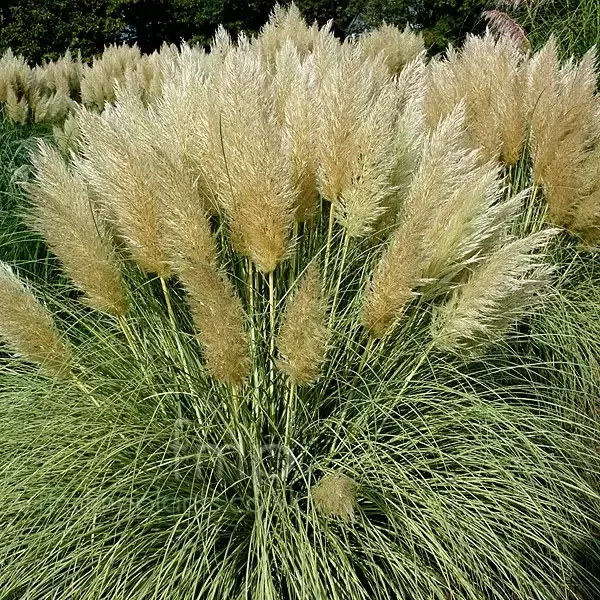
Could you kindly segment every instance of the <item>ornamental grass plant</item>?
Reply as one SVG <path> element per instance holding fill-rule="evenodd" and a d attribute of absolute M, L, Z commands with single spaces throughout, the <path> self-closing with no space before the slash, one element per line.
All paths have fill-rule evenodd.
<path fill-rule="evenodd" d="M 468 54 L 478 43 L 489 56 L 479 58 L 518 81 L 525 58 L 487 38 L 428 66 L 411 34 L 388 29 L 379 37 L 341 43 L 326 28 L 306 27 L 293 10 L 276 12 L 261 36 L 233 41 L 220 29 L 209 55 L 186 46 L 165 60 L 158 91 L 149 103 L 132 85 L 114 85 L 114 101 L 102 108 L 79 105 L 61 132 L 75 132 L 68 144 L 41 139 L 32 151 L 29 176 L 22 174 L 25 223 L 46 243 L 62 275 L 32 278 L 25 262 L 3 261 L 0 271 L 0 333 L 4 344 L 0 364 L 0 589 L 5 599 L 117 599 L 498 598 L 540 599 L 593 598 L 599 557 L 598 428 L 594 415 L 600 390 L 598 364 L 600 267 L 573 236 L 548 216 L 547 179 L 535 179 L 528 167 L 547 142 L 541 133 L 514 143 L 490 109 L 490 130 L 478 129 L 485 104 L 474 101 L 475 82 L 450 102 L 441 85 L 458 81 Z M 550 48 L 530 63 L 549 61 L 563 106 L 583 106 L 571 137 L 575 146 L 595 132 L 586 112 L 598 101 L 587 84 L 595 76 L 593 57 L 559 67 Z M 407 45 L 378 53 L 385 43 Z M 503 111 L 509 100 L 493 101 Z"/>

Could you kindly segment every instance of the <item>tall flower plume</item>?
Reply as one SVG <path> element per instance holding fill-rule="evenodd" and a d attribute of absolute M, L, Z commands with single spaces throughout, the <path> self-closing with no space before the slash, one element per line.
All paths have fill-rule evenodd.
<path fill-rule="evenodd" d="M 501 247 L 482 265 L 474 271 L 470 279 L 456 291 L 451 300 L 439 310 L 434 326 L 434 340 L 437 347 L 446 351 L 459 353 L 469 356 L 481 352 L 485 347 L 501 338 L 524 315 L 531 313 L 541 298 L 552 269 L 544 264 L 542 251 L 557 230 L 546 230 L 522 239 L 517 239 Z"/>
<path fill-rule="evenodd" d="M 172 180 L 163 182 L 165 192 L 161 201 L 165 213 L 164 238 L 173 269 L 181 281 L 187 293 L 187 299 L 203 350 L 208 372 L 220 381 L 237 385 L 243 383 L 249 372 L 248 342 L 244 324 L 245 316 L 241 302 L 225 272 L 218 266 L 215 247 L 207 216 L 193 189 L 187 186 L 177 185 L 177 170 L 172 170 Z M 166 167 L 161 170 L 164 175 L 169 172 Z"/>
<path fill-rule="evenodd" d="M 94 308 L 121 316 L 126 310 L 126 302 L 118 262 L 106 227 L 96 211 L 87 186 L 80 174 L 67 166 L 57 151 L 41 140 L 33 159 L 34 171 L 34 182 L 29 189 L 32 204 L 30 218 L 31 224 L 44 238 L 51 249 L 60 260 L 67 275 L 82 292 L 87 303 Z"/>
<path fill-rule="evenodd" d="M 142 104 L 133 97 L 126 97 L 99 116 L 84 110 L 80 111 L 78 117 L 81 134 L 81 151 L 85 159 L 81 164 L 82 172 L 101 201 L 104 213 L 126 243 L 130 252 L 140 267 L 147 271 L 165 277 L 170 273 L 163 245 L 159 199 L 160 190 L 155 181 L 152 154 L 144 142 L 142 133 L 147 114 Z"/>
<path fill-rule="evenodd" d="M 226 176 L 219 189 L 219 195 L 225 208 L 236 247 L 243 254 L 247 256 L 265 273 L 271 273 L 288 254 L 294 210 L 294 193 L 291 182 L 289 160 L 282 151 L 282 143 L 273 98 L 268 87 L 268 78 L 262 61 L 250 52 L 239 49 L 230 53 L 225 57 L 217 83 L 217 101 L 220 108 L 219 129 L 222 145 L 219 153 Z"/>
<path fill-rule="evenodd" d="M 288 375 L 293 383 L 300 385 L 311 383 L 318 377 L 319 371 L 325 359 L 329 334 L 328 327 L 326 322 L 327 308 L 322 292 L 322 281 L 316 266 L 311 264 L 303 278 L 296 293 L 288 302 L 283 318 L 283 322 L 277 338 L 277 345 L 281 358 L 277 363 L 279 368 Z"/>
<path fill-rule="evenodd" d="M 0 261 L 0 336 L 12 351 L 18 353 L 25 360 L 39 365 L 58 376 L 65 376 L 71 371 L 71 356 L 66 344 L 62 341 L 49 312 L 36 298 L 33 294 L 6 263 Z"/>
<path fill-rule="evenodd" d="M 595 93 L 597 82 L 595 49 L 590 50 L 576 66 L 572 61 L 559 68 L 555 41 L 551 40 L 531 61 L 528 72 L 527 98 L 531 124 L 529 143 L 533 160 L 533 177 L 536 184 L 543 186 L 548 200 L 549 220 L 556 225 L 565 226 L 569 224 L 578 194 L 580 183 L 578 179 L 588 149 L 600 136 L 597 99 Z"/>
<path fill-rule="evenodd" d="M 373 337 L 381 337 L 402 314 L 407 304 L 416 293 L 427 293 L 434 295 L 447 292 L 471 264 L 479 262 L 494 249 L 522 204 L 523 196 L 518 196 L 508 201 L 501 201 L 504 191 L 497 166 L 491 165 L 479 165 L 479 152 L 468 150 L 463 129 L 464 113 L 460 105 L 424 143 L 421 161 L 411 183 L 404 219 L 393 235 L 376 268 L 364 299 L 363 322 Z"/>

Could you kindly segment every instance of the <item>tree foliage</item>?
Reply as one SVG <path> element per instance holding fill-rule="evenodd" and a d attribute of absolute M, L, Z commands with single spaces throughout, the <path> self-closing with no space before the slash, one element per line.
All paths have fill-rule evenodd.
<path fill-rule="evenodd" d="M 136 42 L 144 52 L 152 52 L 164 42 L 178 43 L 182 40 L 208 44 L 217 26 L 222 23 L 234 36 L 243 31 L 255 34 L 267 19 L 276 0 L 8 0 L 7 6 L 0 8 L 0 52 L 10 47 L 33 63 L 56 58 L 68 48 L 81 51 L 84 59 L 89 60 L 103 49 L 104 45 L 121 41 Z M 297 0 L 298 7 L 309 23 L 317 22 L 322 25 L 331 20 L 337 35 L 357 33 L 383 22 L 404 26 L 408 23 L 424 33 L 427 46 L 436 51 L 445 47 L 449 42 L 456 43 L 467 33 L 483 26 L 481 14 L 487 0 L 428 0 L 418 3 L 411 0 Z"/>
<path fill-rule="evenodd" d="M 7 5 L 0 9 L 0 49 L 12 48 L 14 52 L 22 54 L 31 62 L 55 59 L 68 48 L 81 51 L 84 58 L 88 59 L 102 49 L 104 45 L 118 40 L 126 28 L 125 9 L 130 0 L 8 0 Z"/>
<path fill-rule="evenodd" d="M 351 0 L 347 12 L 354 17 L 354 28 L 375 26 L 383 22 L 400 26 L 409 24 L 424 34 L 426 45 L 435 51 L 440 51 L 450 43 L 457 44 L 468 33 L 484 28 L 481 15 L 489 0 L 425 0 L 419 3 L 412 0 Z"/>

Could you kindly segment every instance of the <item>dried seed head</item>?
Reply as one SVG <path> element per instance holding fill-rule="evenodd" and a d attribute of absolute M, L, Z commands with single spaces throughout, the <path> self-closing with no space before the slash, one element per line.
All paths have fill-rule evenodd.
<path fill-rule="evenodd" d="M 527 96 L 531 123 L 529 143 L 533 160 L 533 175 L 535 183 L 544 187 L 549 204 L 548 219 L 554 224 L 564 226 L 568 225 L 579 197 L 577 191 L 582 183 L 579 178 L 588 150 L 600 137 L 600 125 L 598 121 L 598 108 L 595 90 L 597 82 L 595 49 L 590 50 L 577 65 L 571 61 L 559 68 L 555 41 L 551 40 L 532 60 L 529 67 Z"/>
<path fill-rule="evenodd" d="M 497 165 L 489 164 L 479 166 L 479 153 L 466 149 L 465 136 L 461 130 L 464 114 L 460 107 L 425 140 L 420 163 L 413 177 L 406 205 L 404 219 L 393 235 L 387 248 L 375 269 L 370 285 L 365 294 L 362 319 L 371 336 L 381 338 L 403 313 L 406 306 L 415 294 L 426 294 L 430 297 L 447 293 L 473 265 L 485 259 L 505 237 L 507 230 L 523 203 L 524 193 L 504 202 L 504 190 Z"/>
<path fill-rule="evenodd" d="M 482 38 L 469 36 L 459 52 L 452 49 L 448 51 L 446 60 L 434 60 L 428 68 L 429 80 L 426 101 L 427 122 L 430 128 L 435 128 L 441 118 L 445 118 L 462 99 L 465 103 L 467 132 L 469 136 L 469 146 L 480 149 L 482 162 L 499 159 L 510 165 L 519 160 L 526 135 L 527 127 L 525 107 L 523 101 L 523 90 L 525 86 L 524 57 L 512 44 L 504 40 L 495 41 L 490 34 Z"/>
<path fill-rule="evenodd" d="M 326 517 L 336 517 L 346 521 L 354 519 L 358 507 L 356 495 L 358 485 L 352 478 L 340 473 L 332 473 L 324 476 L 319 483 L 311 488 L 311 496 L 319 513 Z"/>
<path fill-rule="evenodd" d="M 316 380 L 326 355 L 329 333 L 326 321 L 327 310 L 325 301 L 322 294 L 322 281 L 316 266 L 311 264 L 302 280 L 296 293 L 287 304 L 282 325 L 277 338 L 277 348 L 282 358 L 277 362 L 277 366 L 290 377 L 291 381 L 299 385 L 308 384 Z"/>
<path fill-rule="evenodd" d="M 414 296 L 414 289 L 420 279 L 422 271 L 422 257 L 417 245 L 420 241 L 419 232 L 409 227 L 402 227 L 394 236 L 391 243 L 379 262 L 377 266 L 365 295 L 362 313 L 362 322 L 372 338 L 379 339 L 391 328 L 396 319 L 402 315 L 406 306 Z"/>
<path fill-rule="evenodd" d="M 365 35 L 359 42 L 366 56 L 372 58 L 380 54 L 384 56 L 385 63 L 391 75 L 399 75 L 406 65 L 419 56 L 424 50 L 424 42 L 421 35 L 413 33 L 408 27 L 403 31 L 392 25 L 385 24 Z"/>
<path fill-rule="evenodd" d="M 275 107 L 266 72 L 260 59 L 241 48 L 225 57 L 217 86 L 217 100 L 221 110 L 219 125 L 222 144 L 220 154 L 226 166 L 224 170 L 227 176 L 220 186 L 219 195 L 226 211 L 232 234 L 239 252 L 247 256 L 265 273 L 271 273 L 287 255 L 290 242 L 289 238 L 294 216 L 294 191 L 291 184 L 289 159 L 282 151 L 281 129 L 278 125 Z"/>
<path fill-rule="evenodd" d="M 318 133 L 318 121 L 313 117 L 317 100 L 315 63 L 312 56 L 302 62 L 299 53 L 290 42 L 286 42 L 275 58 L 275 73 L 273 83 L 277 99 L 276 109 L 283 135 L 283 153 L 290 158 L 291 180 L 294 196 L 295 218 L 299 223 L 310 219 L 316 214 L 319 207 L 319 198 L 317 188 L 317 174 L 318 162 L 316 152 Z"/>
<path fill-rule="evenodd" d="M 380 338 L 402 314 L 406 306 L 414 294 L 414 289 L 421 280 L 428 256 L 438 240 L 431 238 L 442 207 L 447 206 L 453 193 L 475 165 L 475 156 L 464 149 L 464 136 L 462 129 L 464 114 L 463 109 L 458 109 L 440 125 L 437 130 L 426 139 L 423 147 L 421 161 L 412 181 L 403 222 L 393 235 L 387 248 L 377 265 L 364 300 L 362 321 L 372 337 Z"/>
<path fill-rule="evenodd" d="M 187 299 L 203 350 L 207 371 L 219 381 L 236 385 L 243 383 L 249 372 L 248 341 L 244 326 L 245 314 L 240 300 L 227 276 L 217 265 L 216 252 L 208 219 L 202 206 L 197 201 L 193 188 L 172 186 L 165 186 L 165 190 L 170 190 L 162 199 L 165 212 L 164 237 L 173 269 L 180 279 L 187 293 Z"/>
<path fill-rule="evenodd" d="M 104 109 L 106 103 L 113 103 L 116 98 L 116 86 L 125 83 L 127 72 L 135 67 L 141 59 L 141 53 L 137 46 L 132 47 L 124 44 L 120 46 L 114 45 L 106 46 L 101 56 L 95 57 L 92 66 L 83 68 L 81 83 L 81 101 L 86 106 L 100 111 Z"/>
<path fill-rule="evenodd" d="M 85 159 L 80 164 L 80 169 L 100 200 L 104 213 L 127 245 L 132 256 L 142 269 L 166 278 L 169 274 L 169 267 L 163 246 L 160 207 L 161 186 L 157 183 L 152 150 L 144 141 L 144 123 L 149 117 L 140 101 L 130 96 L 124 98 L 113 107 L 108 108 L 99 116 L 83 110 L 77 115 L 81 133 L 81 151 Z"/>
<path fill-rule="evenodd" d="M 595 149 L 587 154 L 578 177 L 581 184 L 578 190 L 579 199 L 572 211 L 569 229 L 574 232 L 589 246 L 597 248 L 600 244 L 600 143 Z"/>
<path fill-rule="evenodd" d="M 119 315 L 126 313 L 127 304 L 123 289 L 120 270 L 108 231 L 95 211 L 87 186 L 78 172 L 68 169 L 58 152 L 40 140 L 37 154 L 33 157 L 34 183 L 28 188 L 32 204 L 29 220 L 33 228 L 43 236 L 48 245 L 60 260 L 67 275 L 82 292 L 87 303 L 95 309 Z"/>
<path fill-rule="evenodd" d="M 442 350 L 468 355 L 477 355 L 490 344 L 502 337 L 516 321 L 534 310 L 543 295 L 551 269 L 543 263 L 543 257 L 540 253 L 547 245 L 551 237 L 556 234 L 557 230 L 546 230 L 522 239 L 518 239 L 500 248 L 482 265 L 476 269 L 470 279 L 456 291 L 451 300 L 440 309 L 434 324 L 433 335 L 436 346 Z"/>
<path fill-rule="evenodd" d="M 365 59 L 359 46 L 345 45 L 333 64 L 324 64 L 320 72 L 319 93 L 319 119 L 320 123 L 318 148 L 319 166 L 319 187 L 321 195 L 330 202 L 336 203 L 344 192 L 352 188 L 354 177 L 361 176 L 356 171 L 356 164 L 361 155 L 361 145 L 364 140 L 364 135 L 361 131 L 362 121 L 368 115 L 373 103 L 383 88 L 390 84 L 390 78 L 381 56 L 371 59 Z"/>
<path fill-rule="evenodd" d="M 49 312 L 36 298 L 6 263 L 0 262 L 0 336 L 13 352 L 20 354 L 24 360 L 37 364 L 58 376 L 65 376 L 71 371 L 71 357 L 66 344 L 62 341 Z"/>
<path fill-rule="evenodd" d="M 495 9 L 483 11 L 483 15 L 494 35 L 506 40 L 511 43 L 520 51 L 525 54 L 531 52 L 531 45 L 524 30 L 517 21 L 505 13 Z"/>
<path fill-rule="evenodd" d="M 285 7 L 276 4 L 269 18 L 269 22 L 263 27 L 258 37 L 252 43 L 258 46 L 263 58 L 268 61 L 273 61 L 281 47 L 290 41 L 303 58 L 313 49 L 314 34 L 307 26 L 303 19 L 297 6 L 292 2 L 289 6 Z"/>

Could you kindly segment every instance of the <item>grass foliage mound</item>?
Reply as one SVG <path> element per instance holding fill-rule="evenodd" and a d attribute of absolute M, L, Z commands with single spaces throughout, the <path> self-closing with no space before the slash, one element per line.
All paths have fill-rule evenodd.
<path fill-rule="evenodd" d="M 48 245 L 52 258 L 4 253 L 0 269 L 0 331 L 4 344 L 0 365 L 0 592 L 4 599 L 307 599 L 539 599 L 592 598 L 597 585 L 600 441 L 594 417 L 600 390 L 600 266 L 560 225 L 575 227 L 585 206 L 588 246 L 594 235 L 595 186 L 568 200 L 549 194 L 552 170 L 546 149 L 566 142 L 542 134 L 545 121 L 536 124 L 537 138 L 512 140 L 497 123 L 485 130 L 473 93 L 451 101 L 441 88 L 468 73 L 473 47 L 522 68 L 509 46 L 472 39 L 464 52 L 428 66 L 422 56 L 404 65 L 410 37 L 390 28 L 376 36 L 341 44 L 325 29 L 307 28 L 291 13 L 278 12 L 259 38 L 234 43 L 221 31 L 209 56 L 187 48 L 173 55 L 158 96 L 150 103 L 126 86 L 115 88 L 115 101 L 101 112 L 79 107 L 69 119 L 69 144 L 38 140 L 30 166 L 6 192 L 14 199 L 28 195 L 22 221 Z M 583 114 L 595 100 L 587 85 L 592 64 L 557 66 L 552 48 L 546 50 L 546 68 L 558 73 L 554 91 L 565 106 L 577 96 Z M 583 152 L 573 172 L 598 156 L 588 132 L 566 140 Z"/>

